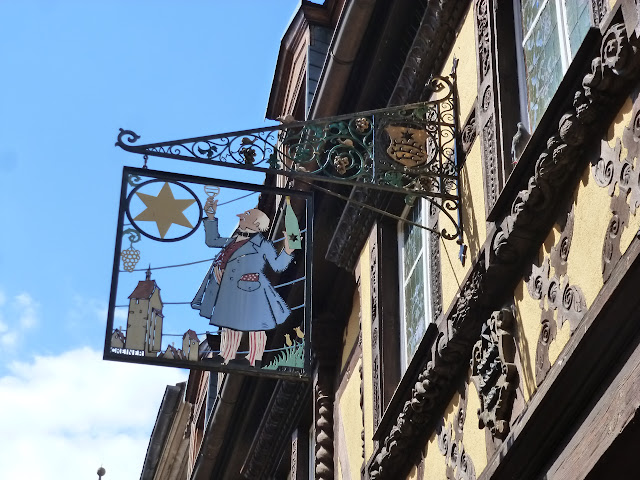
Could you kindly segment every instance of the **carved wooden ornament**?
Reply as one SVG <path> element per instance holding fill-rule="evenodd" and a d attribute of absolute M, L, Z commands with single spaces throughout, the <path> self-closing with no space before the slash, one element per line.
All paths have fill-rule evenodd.
<path fill-rule="evenodd" d="M 513 334 L 514 317 L 511 309 L 506 308 L 493 312 L 482 328 L 481 338 L 474 344 L 471 362 L 472 378 L 480 397 L 481 408 L 478 410 L 479 428 L 489 428 L 492 435 L 503 440 L 509 432 L 509 425 L 515 392 L 518 381 L 518 374 L 515 362 L 515 345 Z"/>

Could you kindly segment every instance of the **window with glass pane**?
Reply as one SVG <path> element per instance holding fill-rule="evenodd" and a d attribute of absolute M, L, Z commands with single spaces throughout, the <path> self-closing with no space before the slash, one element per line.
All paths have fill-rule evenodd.
<path fill-rule="evenodd" d="M 407 367 L 414 355 L 426 330 L 427 323 L 431 320 L 430 286 L 429 282 L 430 276 L 428 270 L 429 266 L 430 248 L 426 230 L 404 222 L 399 222 L 400 282 L 401 315 L 402 321 L 402 357 L 401 362 L 403 371 Z M 419 200 L 409 209 L 405 213 L 407 219 L 419 224 L 426 225 L 426 215 L 428 210 L 425 200 Z"/>
<path fill-rule="evenodd" d="M 589 0 L 520 0 L 523 58 L 526 81 L 526 97 L 529 127 L 530 132 L 534 130 L 560 83 L 571 61 L 582 42 L 590 26 Z"/>

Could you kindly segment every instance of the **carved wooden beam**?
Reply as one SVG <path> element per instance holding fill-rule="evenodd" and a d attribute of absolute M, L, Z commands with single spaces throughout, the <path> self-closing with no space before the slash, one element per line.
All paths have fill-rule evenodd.
<path fill-rule="evenodd" d="M 407 474 L 444 410 L 459 378 L 467 369 L 472 347 L 480 333 L 481 322 L 473 321 L 482 315 L 483 308 L 481 300 L 482 286 L 485 271 L 483 263 L 479 261 L 467 276 L 455 303 L 446 315 L 446 332 L 441 332 L 433 344 L 432 358 L 419 373 L 409 398 L 405 402 L 394 424 L 380 442 L 368 467 L 369 473 L 372 480 L 399 478 Z"/>

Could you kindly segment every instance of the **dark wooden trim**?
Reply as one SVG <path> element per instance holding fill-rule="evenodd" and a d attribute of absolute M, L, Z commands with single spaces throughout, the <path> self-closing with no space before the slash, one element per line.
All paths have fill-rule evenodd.
<path fill-rule="evenodd" d="M 382 334 L 383 323 L 381 319 L 381 308 L 380 303 L 385 296 L 380 295 L 381 246 L 379 226 L 375 224 L 369 237 L 370 282 L 370 297 L 366 299 L 361 297 L 361 303 L 370 302 L 371 310 L 371 323 L 370 327 L 371 335 L 371 343 L 372 387 L 372 402 L 373 428 L 376 429 L 379 424 L 384 403 L 383 392 L 385 381 L 385 373 L 383 369 L 382 354 L 383 348 L 381 344 L 386 339 Z"/>
<path fill-rule="evenodd" d="M 376 292 L 372 292 L 372 306 L 378 310 L 372 319 L 372 335 L 374 335 L 374 324 L 378 325 L 378 338 L 373 337 L 373 345 L 380 349 L 381 373 L 374 380 L 380 382 L 383 398 L 380 408 L 379 417 L 374 423 L 374 440 L 378 439 L 378 429 L 381 423 L 389 424 L 398 412 L 398 408 L 409 397 L 415 378 L 424 367 L 438 332 L 436 322 L 442 315 L 442 287 L 439 236 L 429 233 L 427 237 L 431 244 L 430 268 L 431 298 L 432 322 L 428 327 L 412 361 L 403 375 L 400 369 L 400 346 L 401 324 L 399 302 L 401 301 L 399 292 L 398 223 L 385 218 L 373 231 L 370 238 L 372 270 L 372 280 L 377 277 L 381 283 Z M 378 271 L 374 271 L 374 258 L 379 266 Z M 438 219 L 430 218 L 430 222 L 434 222 Z M 386 430 L 383 425 L 379 431 Z M 437 209 L 433 214 L 437 217 Z"/>
<path fill-rule="evenodd" d="M 621 351 L 637 336 L 640 329 L 639 313 L 640 309 L 640 298 L 637 294 L 637 287 L 640 282 L 640 240 L 634 239 L 631 245 L 618 263 L 610 279 L 597 296 L 588 312 L 552 367 L 543 383 L 530 401 L 524 414 L 512 428 L 512 432 L 489 462 L 479 479 L 486 480 L 493 478 L 536 478 L 553 453 L 561 444 L 562 439 L 572 428 L 615 363 L 619 360 Z"/>
<path fill-rule="evenodd" d="M 336 386 L 336 398 L 338 398 L 342 395 L 343 391 L 351 376 L 353 375 L 355 367 L 357 363 L 361 358 L 362 353 L 362 349 L 360 342 L 356 342 L 349 355 L 348 358 L 337 379 Z"/>
<path fill-rule="evenodd" d="M 518 90 L 512 86 L 517 85 L 517 62 L 516 58 L 513 1 L 477 0 L 474 3 L 474 14 L 476 37 L 476 46 L 478 70 L 478 88 L 476 120 L 482 148 L 481 153 L 485 184 L 485 208 L 487 217 L 494 206 L 512 168 L 510 149 L 511 140 L 517 129 L 517 123 L 520 118 Z"/>
<path fill-rule="evenodd" d="M 476 140 L 477 134 L 477 96 L 460 132 L 461 141 L 463 156 L 459 160 L 460 168 L 465 162 L 468 154 Z"/>
<path fill-rule="evenodd" d="M 389 404 L 385 410 L 377 429 L 374 432 L 373 439 L 379 441 L 384 438 L 384 435 L 388 434 L 407 400 L 411 398 L 411 391 L 419 374 L 423 371 L 430 356 L 430 352 L 438 335 L 438 327 L 433 323 L 429 324 L 424 336 L 411 362 L 401 380 L 395 389 Z"/>
<path fill-rule="evenodd" d="M 335 396 L 335 392 L 333 386 L 334 375 L 333 368 L 319 367 L 316 371 L 314 377 L 314 413 L 315 455 L 314 468 L 315 466 L 314 478 L 318 480 L 334 480 L 334 428 L 333 415 Z"/>
<path fill-rule="evenodd" d="M 568 442 L 564 445 L 560 454 L 545 474 L 548 480 L 580 480 L 586 477 L 618 437 L 636 416 L 640 409 L 640 351 L 640 337 L 636 337 L 631 354 L 621 356 L 619 362 L 623 368 L 613 370 L 618 372 L 614 379 L 593 396 L 598 400 L 587 408 L 590 412 Z M 635 311 L 632 317 L 625 320 L 638 323 L 640 315 Z M 628 463 L 636 464 L 635 459 L 628 459 Z"/>
<path fill-rule="evenodd" d="M 291 457 L 290 470 L 291 480 L 307 480 L 312 477 L 309 474 L 309 443 L 308 428 L 296 428 L 292 434 L 291 441 Z"/>
<path fill-rule="evenodd" d="M 383 419 L 375 435 L 380 439 L 367 467 L 372 480 L 403 478 L 419 460 L 424 443 L 438 423 L 445 408 L 458 385 L 459 378 L 467 372 L 471 349 L 479 334 L 482 323 L 474 320 L 485 315 L 481 300 L 485 273 L 484 263 L 481 255 L 464 279 L 462 288 L 449 310 L 430 328 L 438 335 L 432 342 L 428 331 L 409 367 L 413 372 L 404 375 L 401 383 L 402 389 L 414 382 L 407 398 L 398 397 L 398 401 L 392 400 L 396 414 L 389 413 L 388 423 Z M 424 365 L 413 373 L 414 362 L 417 366 Z"/>
<path fill-rule="evenodd" d="M 400 343 L 399 280 L 397 238 L 397 223 L 390 219 L 384 219 L 379 222 L 376 230 L 378 245 L 377 257 L 378 273 L 378 297 L 376 301 L 377 317 L 379 322 L 378 341 L 380 352 L 380 373 L 379 377 L 380 385 L 381 401 L 379 405 L 378 420 L 374 425 L 374 431 L 378 426 L 382 415 L 388 405 L 401 378 L 400 365 Z"/>

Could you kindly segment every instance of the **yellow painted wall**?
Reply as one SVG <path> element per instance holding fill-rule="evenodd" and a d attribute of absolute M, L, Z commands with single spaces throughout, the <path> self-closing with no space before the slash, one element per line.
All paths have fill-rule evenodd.
<path fill-rule="evenodd" d="M 525 402 L 528 402 L 536 389 L 535 368 L 536 348 L 541 325 L 540 321 L 541 315 L 541 309 L 539 305 L 539 300 L 533 299 L 528 292 L 526 282 L 521 279 L 514 293 L 516 325 L 514 336 L 518 349 L 520 355 L 521 363 L 520 379 Z"/>
<path fill-rule="evenodd" d="M 610 207 L 610 198 L 607 193 L 608 189 L 597 186 L 592 175 L 590 165 L 584 171 L 575 196 L 575 217 L 574 230 L 567 265 L 567 274 L 571 283 L 579 286 L 584 294 L 588 308 L 589 308 L 603 284 L 602 277 L 601 258 L 602 248 L 606 230 L 611 216 Z"/>
<path fill-rule="evenodd" d="M 590 307 L 603 286 L 601 258 L 603 242 L 611 216 L 609 189 L 598 186 L 593 177 L 591 166 L 589 164 L 583 171 L 580 181 L 573 195 L 573 200 L 575 220 L 567 266 L 567 275 L 571 285 L 576 285 L 583 291 L 588 309 Z M 541 311 L 540 302 L 529 295 L 524 278 L 517 287 L 514 293 L 517 317 L 517 329 L 516 336 L 522 363 L 524 401 L 528 401 L 535 391 L 535 356 L 540 329 Z M 609 129 L 604 139 L 611 148 L 615 147 L 616 141 L 621 140 L 624 129 L 631 121 L 632 103 L 629 99 L 622 108 Z M 549 345 L 549 358 L 552 365 L 556 362 L 562 350 L 571 337 L 570 325 L 566 321 L 562 328 L 558 327 L 555 340 Z M 628 225 L 621 236 L 621 253 L 625 252 L 640 227 L 640 213 L 630 214 Z M 538 262 L 548 255 L 561 236 L 559 228 L 556 224 L 548 235 L 539 252 Z M 620 159 L 625 159 L 627 154 L 623 145 Z M 557 320 L 557 311 L 553 313 L 554 320 Z M 556 274 L 551 267 L 550 276 Z"/>
<path fill-rule="evenodd" d="M 360 326 L 359 327 L 360 317 L 360 304 L 358 291 L 356 291 L 353 298 L 352 309 L 347 325 L 343 333 L 343 345 L 340 370 L 343 370 L 349 357 L 351 351 L 358 341 L 359 332 Z"/>
<path fill-rule="evenodd" d="M 346 328 L 343 334 L 343 347 L 341 365 L 341 370 L 345 368 L 350 353 L 358 341 L 359 332 L 362 327 L 362 360 L 358 360 L 339 399 L 340 419 L 344 433 L 351 478 L 359 478 L 362 462 L 361 437 L 363 426 L 363 413 L 364 417 L 365 458 L 369 458 L 373 452 L 373 400 L 372 367 L 371 314 L 371 290 L 369 241 L 367 241 L 361 253 L 358 269 L 361 273 L 359 277 L 359 291 L 355 295 L 351 314 Z M 361 379 L 359 369 L 362 364 L 362 370 L 363 405 L 361 410 L 360 398 Z M 341 470 L 338 478 L 342 478 Z"/>
<path fill-rule="evenodd" d="M 468 380 L 469 385 L 468 389 L 466 415 L 464 420 L 463 435 L 463 441 L 465 449 L 474 466 L 476 479 L 486 467 L 487 463 L 486 438 L 484 430 L 479 428 L 477 413 L 480 407 L 480 400 L 475 385 L 472 381 Z M 468 378 L 469 380 L 471 372 L 469 369 Z"/>
<path fill-rule="evenodd" d="M 458 80 L 457 84 L 459 99 L 459 105 L 462 116 L 461 121 L 464 122 L 466 117 L 473 107 L 477 93 L 477 76 L 476 53 L 475 47 L 476 41 L 472 5 L 470 5 L 461 24 L 455 43 L 442 70 L 441 75 L 447 75 L 451 73 L 451 69 L 454 57 L 459 60 L 457 68 L 457 76 Z"/>
<path fill-rule="evenodd" d="M 360 271 L 361 313 L 362 343 L 363 367 L 364 421 L 365 437 L 365 458 L 369 458 L 373 452 L 373 394 L 372 345 L 371 322 L 372 315 L 371 308 L 371 267 L 369 250 L 371 246 L 368 239 L 361 254 L 359 265 Z"/>
<path fill-rule="evenodd" d="M 454 240 L 440 240 L 442 272 L 443 304 L 445 311 L 453 300 L 463 280 L 486 237 L 486 230 L 483 176 L 480 149 L 480 139 L 476 138 L 473 146 L 468 154 L 461 172 L 462 214 L 464 241 L 468 248 L 466 261 L 464 267 L 458 258 L 460 248 Z M 477 95 L 477 73 L 473 11 L 470 5 L 465 15 L 456 40 L 441 73 L 445 76 L 451 72 L 454 56 L 459 60 L 457 70 L 457 87 L 459 98 L 459 125 L 462 126 L 474 106 Z M 440 229 L 445 228 L 451 233 L 450 221 L 444 214 L 440 214 L 439 221 Z M 453 212 L 453 216 L 457 219 L 457 214 Z"/>
<path fill-rule="evenodd" d="M 474 385 L 469 379 L 470 371 L 468 378 L 469 386 L 467 403 L 464 422 L 462 444 L 475 469 L 476 477 L 486 468 L 487 462 L 485 436 L 484 430 L 479 429 L 477 413 L 480 404 L 478 395 Z M 436 432 L 430 438 L 424 451 L 425 459 L 424 463 L 425 469 L 424 480 L 446 480 L 446 457 L 440 452 Z M 452 398 L 444 413 L 444 425 L 446 429 L 454 420 L 459 408 L 461 399 L 460 394 L 456 393 Z M 454 434 L 453 441 L 461 441 Z"/>
<path fill-rule="evenodd" d="M 359 359 L 356 365 L 350 376 L 339 400 L 340 419 L 344 433 L 345 444 L 351 478 L 359 478 L 359 474 L 362 464 L 361 436 L 362 428 L 362 415 L 360 407 L 360 380 L 359 369 L 361 362 Z"/>
<path fill-rule="evenodd" d="M 437 434 L 434 432 L 430 437 L 424 452 L 425 457 L 424 462 L 425 467 L 424 474 L 424 480 L 446 480 L 446 464 L 445 457 L 440 452 L 438 445 L 438 441 Z"/>

